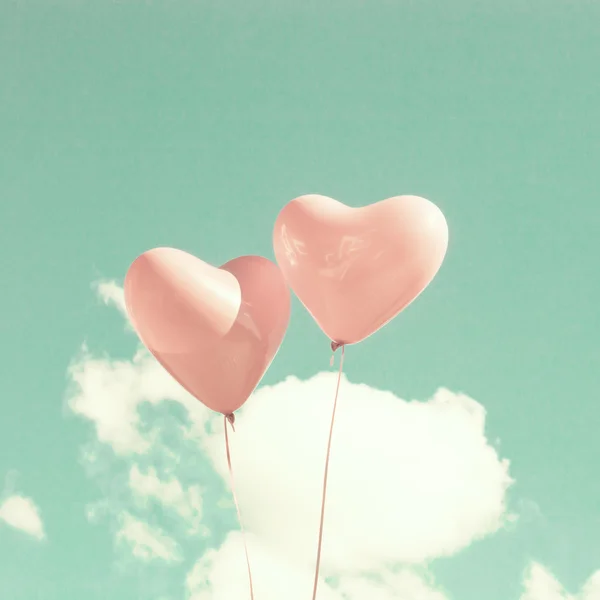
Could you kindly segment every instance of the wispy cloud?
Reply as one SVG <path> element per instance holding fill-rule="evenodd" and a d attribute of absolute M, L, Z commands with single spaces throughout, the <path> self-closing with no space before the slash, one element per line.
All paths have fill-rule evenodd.
<path fill-rule="evenodd" d="M 128 320 L 128 315 L 126 309 L 124 290 L 115 280 L 100 280 L 92 284 L 92 287 L 96 292 L 99 298 L 108 306 L 112 305 L 117 308 L 122 315 Z"/>
<path fill-rule="evenodd" d="M 172 476 L 167 479 L 160 479 L 155 468 L 150 467 L 144 474 L 137 465 L 133 465 L 129 473 L 129 484 L 137 499 L 143 502 L 153 500 L 178 514 L 189 526 L 189 534 L 206 533 L 205 528 L 201 526 L 202 516 L 202 491 L 199 485 L 193 485 L 185 489 L 182 484 L 176 477 Z"/>
<path fill-rule="evenodd" d="M 140 349 L 130 361 L 93 357 L 84 345 L 79 356 L 71 363 L 68 372 L 72 384 L 68 397 L 69 408 L 75 413 L 89 420 L 95 427 L 98 441 L 109 444 L 118 455 L 144 454 L 151 446 L 151 439 L 141 431 L 140 407 L 144 404 L 156 405 L 166 400 L 173 400 L 184 406 L 190 415 L 200 421 L 205 420 L 209 412 L 169 376 L 151 355 L 145 349 Z"/>
<path fill-rule="evenodd" d="M 168 562 L 173 562 L 181 560 L 181 555 L 179 547 L 176 541 L 160 529 L 153 527 L 131 515 L 130 513 L 124 512 L 120 517 L 120 527 L 116 534 L 116 542 L 129 548 L 134 556 L 144 561 L 160 560 Z"/>

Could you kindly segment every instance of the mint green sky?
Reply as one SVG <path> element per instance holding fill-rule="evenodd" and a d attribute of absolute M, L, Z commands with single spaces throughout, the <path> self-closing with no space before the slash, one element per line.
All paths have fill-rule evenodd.
<path fill-rule="evenodd" d="M 600 163 L 600 4 L 591 2 L 293 2 L 65 2 L 0 2 L 0 384 L 0 478 L 39 504 L 49 540 L 41 545 L 6 527 L 0 528 L 0 596 L 9 600 L 44 600 L 152 598 L 141 591 L 142 571 L 117 569 L 109 529 L 88 524 L 83 508 L 99 495 L 79 464 L 79 449 L 90 437 L 90 426 L 69 414 L 64 405 L 67 366 L 85 340 L 94 352 L 129 357 L 136 344 L 114 312 L 101 307 L 90 286 L 95 279 L 122 278 L 134 256 L 154 246 L 177 246 L 217 265 L 240 254 L 258 253 L 272 258 L 271 229 L 279 208 L 299 194 L 320 192 L 356 207 L 398 194 L 418 194 L 438 203 L 448 219 L 451 239 L 447 260 L 431 288 L 399 318 L 347 354 L 350 378 L 411 398 L 427 399 L 439 385 L 465 392 L 487 407 L 487 433 L 511 462 L 511 509 L 524 513 L 519 525 L 434 564 L 435 577 L 458 600 L 518 600 L 523 570 L 531 557 L 545 564 L 574 592 L 600 564 L 600 435 L 598 321 L 600 234 L 598 167 Z M 323 335 L 295 301 L 288 337 L 265 382 L 273 383 L 292 373 L 303 379 L 324 368 L 329 355 Z"/>

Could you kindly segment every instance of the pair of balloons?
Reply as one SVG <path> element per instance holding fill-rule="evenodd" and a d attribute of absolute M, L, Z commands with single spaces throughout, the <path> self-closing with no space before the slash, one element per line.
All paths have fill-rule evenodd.
<path fill-rule="evenodd" d="M 277 265 L 260 256 L 241 256 L 216 268 L 185 252 L 171 248 L 157 248 L 144 253 L 133 262 L 126 276 L 124 289 L 127 311 L 141 340 L 167 371 L 189 392 L 208 407 L 229 417 L 245 403 L 269 367 L 283 340 L 290 317 L 290 286 L 335 347 L 360 342 L 385 325 L 418 296 L 434 277 L 442 263 L 448 245 L 448 228 L 442 212 L 428 200 L 414 196 L 398 196 L 361 208 L 352 208 L 328 197 L 308 195 L 291 200 L 281 211 L 274 226 L 273 243 Z"/>

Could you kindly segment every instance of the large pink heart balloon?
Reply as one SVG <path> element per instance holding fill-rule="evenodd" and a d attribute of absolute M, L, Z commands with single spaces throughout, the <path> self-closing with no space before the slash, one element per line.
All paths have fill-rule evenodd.
<path fill-rule="evenodd" d="M 263 376 L 278 350 L 285 334 L 290 314 L 290 298 L 288 288 L 277 266 L 265 258 L 257 256 L 243 256 L 232 260 L 218 269 L 185 252 L 170 248 L 157 248 L 144 253 L 132 263 L 125 280 L 125 301 L 132 323 L 144 344 L 170 374 L 195 397 L 211 409 L 229 415 L 244 404 Z"/>
<path fill-rule="evenodd" d="M 444 258 L 448 242 L 448 228 L 442 212 L 430 201 L 416 196 L 398 196 L 361 208 L 351 208 L 333 199 L 318 195 L 307 195 L 292 200 L 282 209 L 275 224 L 273 237 L 276 260 L 290 286 L 327 336 L 338 344 L 351 344 L 361 341 L 382 327 L 417 297 L 435 276 Z"/>

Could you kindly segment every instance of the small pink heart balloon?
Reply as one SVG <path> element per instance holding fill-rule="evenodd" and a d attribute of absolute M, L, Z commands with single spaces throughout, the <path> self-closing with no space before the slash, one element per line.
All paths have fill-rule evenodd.
<path fill-rule="evenodd" d="M 431 201 L 415 196 L 393 197 L 362 208 L 352 208 L 325 196 L 307 195 L 292 200 L 281 211 L 275 223 L 273 238 L 275 257 L 287 282 L 327 336 L 338 345 L 357 343 L 374 333 L 393 318 L 419 295 L 433 278 L 442 264 L 448 244 L 448 228 L 442 212 Z"/>
<path fill-rule="evenodd" d="M 231 260 L 218 269 L 183 251 L 171 248 L 156 248 L 141 255 L 132 264 L 125 278 L 125 302 L 132 323 L 144 344 L 166 370 L 188 391 L 212 410 L 229 415 L 243 405 L 260 381 L 280 347 L 288 325 L 290 312 L 290 294 L 280 271 L 274 263 L 260 256 L 244 256 Z"/>

